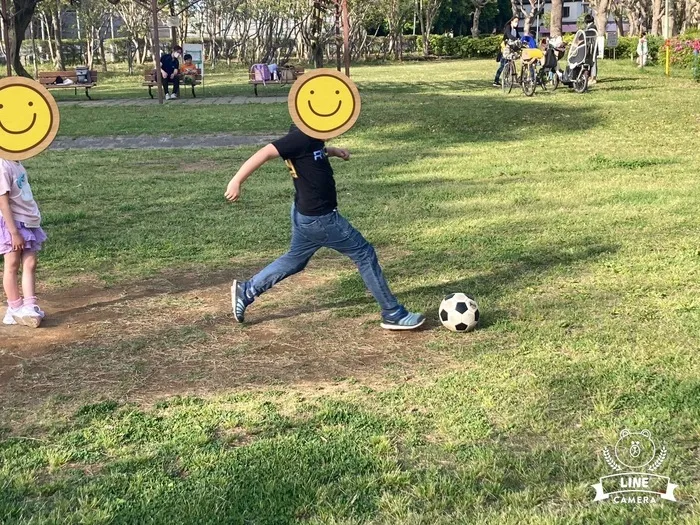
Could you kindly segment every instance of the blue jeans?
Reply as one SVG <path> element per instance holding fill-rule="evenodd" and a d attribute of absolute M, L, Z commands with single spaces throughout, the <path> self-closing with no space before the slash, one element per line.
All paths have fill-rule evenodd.
<path fill-rule="evenodd" d="M 293 205 L 291 214 L 292 224 L 292 237 L 289 251 L 263 269 L 245 284 L 246 295 L 251 301 L 282 280 L 303 270 L 313 255 L 322 247 L 331 248 L 349 257 L 356 265 L 366 286 L 380 305 L 383 318 L 396 319 L 405 316 L 407 312 L 392 293 L 384 277 L 373 246 L 341 215 L 336 211 L 320 216 L 306 216 L 298 213 Z"/>
<path fill-rule="evenodd" d="M 501 74 L 505 66 L 508 61 L 507 59 L 502 58 L 498 67 L 494 81 L 495 83 L 499 83 L 500 81 Z"/>

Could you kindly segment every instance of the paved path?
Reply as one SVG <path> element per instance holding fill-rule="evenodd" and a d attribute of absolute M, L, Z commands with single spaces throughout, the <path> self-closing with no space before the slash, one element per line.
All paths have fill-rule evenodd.
<path fill-rule="evenodd" d="M 238 105 L 254 103 L 258 104 L 287 103 L 287 96 L 271 96 L 249 97 L 240 96 L 226 97 L 208 97 L 200 95 L 198 98 L 185 97 L 172 101 L 164 101 L 164 105 L 183 105 L 187 106 L 200 105 Z M 150 99 L 147 95 L 142 98 L 114 99 L 100 100 L 99 95 L 95 92 L 96 100 L 81 100 L 78 95 L 75 100 L 66 100 L 58 102 L 59 106 L 88 107 L 116 107 L 139 106 L 151 106 L 158 105 L 158 99 Z"/>
<path fill-rule="evenodd" d="M 184 149 L 238 147 L 250 145 L 264 145 L 280 137 L 283 133 L 275 136 L 265 135 L 257 135 L 245 136 L 226 134 L 196 135 L 188 136 L 173 136 L 167 135 L 155 136 L 151 135 L 129 136 L 103 137 L 56 138 L 51 146 L 52 150 L 86 149 L 99 150 L 130 149 Z"/>

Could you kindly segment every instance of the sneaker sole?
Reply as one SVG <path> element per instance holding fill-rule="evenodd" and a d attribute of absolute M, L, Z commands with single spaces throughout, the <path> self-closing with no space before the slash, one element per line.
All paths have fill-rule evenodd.
<path fill-rule="evenodd" d="M 232 312 L 235 320 L 239 323 L 244 322 L 240 320 L 239 320 L 236 314 L 236 297 L 238 281 L 234 280 L 231 287 L 231 294 Z"/>
<path fill-rule="evenodd" d="M 38 328 L 42 321 L 40 317 L 36 316 L 29 316 L 23 317 L 17 316 L 13 316 L 14 321 L 18 324 L 32 328 Z"/>
<path fill-rule="evenodd" d="M 426 319 L 424 318 L 418 324 L 409 326 L 404 326 L 389 324 L 382 322 L 380 326 L 384 329 L 395 331 L 404 330 L 413 330 L 420 327 L 424 324 Z"/>

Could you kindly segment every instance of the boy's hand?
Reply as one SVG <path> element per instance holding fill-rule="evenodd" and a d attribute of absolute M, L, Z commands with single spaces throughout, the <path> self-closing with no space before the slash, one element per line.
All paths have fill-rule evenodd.
<path fill-rule="evenodd" d="M 341 158 L 347 162 L 350 158 L 350 152 L 346 149 L 344 149 L 332 147 L 333 148 L 327 148 L 328 154 L 329 154 L 336 157 Z"/>
<path fill-rule="evenodd" d="M 21 234 L 19 232 L 11 233 L 11 237 L 12 247 L 13 251 L 21 251 L 24 249 L 25 241 Z"/>
<path fill-rule="evenodd" d="M 240 183 L 233 178 L 228 185 L 225 195 L 226 199 L 231 202 L 234 202 L 238 200 L 241 192 Z"/>

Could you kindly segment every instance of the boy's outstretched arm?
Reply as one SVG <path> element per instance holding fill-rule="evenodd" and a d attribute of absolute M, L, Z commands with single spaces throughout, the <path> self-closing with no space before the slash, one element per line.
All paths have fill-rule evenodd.
<path fill-rule="evenodd" d="M 341 158 L 346 161 L 350 159 L 350 153 L 347 149 L 337 148 L 330 146 L 326 148 L 326 154 L 330 157 L 336 157 Z"/>
<path fill-rule="evenodd" d="M 242 165 L 236 174 L 229 183 L 225 195 L 226 199 L 233 203 L 240 197 L 242 183 L 255 171 L 268 161 L 280 156 L 278 151 L 274 145 L 268 144 L 253 155 Z"/>

